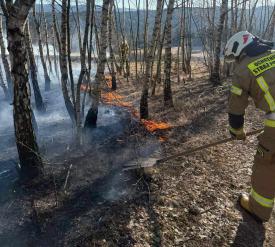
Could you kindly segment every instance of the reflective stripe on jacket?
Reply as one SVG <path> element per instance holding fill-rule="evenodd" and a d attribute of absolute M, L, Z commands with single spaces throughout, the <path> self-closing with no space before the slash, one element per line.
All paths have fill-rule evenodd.
<path fill-rule="evenodd" d="M 253 57 L 249 57 L 245 55 L 241 56 L 239 60 L 236 64 L 234 73 L 233 78 L 229 103 L 229 108 L 228 112 L 232 114 L 243 115 L 248 104 L 248 97 L 251 96 L 254 102 L 256 107 L 262 110 L 267 113 L 275 112 L 275 51 L 267 51 L 259 56 Z"/>

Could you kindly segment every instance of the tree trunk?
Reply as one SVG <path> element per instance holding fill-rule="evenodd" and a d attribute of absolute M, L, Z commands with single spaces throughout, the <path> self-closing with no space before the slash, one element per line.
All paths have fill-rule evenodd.
<path fill-rule="evenodd" d="M 10 66 L 7 56 L 6 49 L 4 41 L 3 32 L 2 22 L 2 18 L 0 15 L 0 40 L 1 56 L 3 64 L 6 77 L 7 85 L 9 93 L 11 100 L 13 97 L 13 86 L 12 79 L 11 75 Z"/>
<path fill-rule="evenodd" d="M 148 14 L 149 4 L 148 0 L 144 0 L 145 8 L 144 25 L 143 43 L 143 52 L 142 69 L 142 74 L 146 73 L 145 72 L 145 63 L 148 56 Z"/>
<path fill-rule="evenodd" d="M 186 19 L 186 23 L 185 30 L 186 38 L 184 39 L 185 45 L 185 52 L 184 56 L 185 62 L 184 60 L 186 71 L 186 72 L 188 75 L 188 79 L 191 80 L 192 74 L 191 64 L 192 52 L 192 27 L 193 5 L 193 1 L 188 0 L 187 2 L 187 6 L 188 12 L 185 18 Z M 213 29 L 214 31 L 214 26 Z"/>
<path fill-rule="evenodd" d="M 88 48 L 87 47 L 88 52 L 87 61 L 88 65 L 88 69 L 85 76 L 85 82 L 87 86 L 82 99 L 81 116 L 82 119 L 84 119 L 85 106 L 86 98 L 88 90 L 91 86 L 91 80 L 92 62 L 92 53 L 94 49 L 93 46 L 93 32 L 94 28 L 95 12 L 95 0 L 92 0 L 91 3 L 90 25 L 90 34 Z"/>
<path fill-rule="evenodd" d="M 37 67 L 33 50 L 32 43 L 31 35 L 29 29 L 29 23 L 27 22 L 25 26 L 25 37 L 27 53 L 29 61 L 29 65 L 31 74 L 31 79 L 33 87 L 34 94 L 35 100 L 36 109 L 40 112 L 45 112 L 46 110 L 43 100 L 40 90 L 38 82 L 37 73 Z"/>
<path fill-rule="evenodd" d="M 249 22 L 248 31 L 251 32 L 253 28 L 253 22 L 256 9 L 258 2 L 258 0 L 256 0 L 252 8 L 251 15 L 249 17 Z"/>
<path fill-rule="evenodd" d="M 239 25 L 238 27 L 238 31 L 241 31 L 242 30 L 244 25 L 243 26 L 244 21 L 244 17 L 246 9 L 246 2 L 248 1 L 243 1 L 242 6 L 240 17 Z"/>
<path fill-rule="evenodd" d="M 92 0 L 87 0 L 86 3 L 86 18 L 84 35 L 83 40 L 83 44 L 81 44 L 81 37 L 79 37 L 80 50 L 81 70 L 78 80 L 77 86 L 76 99 L 76 106 L 75 104 L 76 111 L 77 127 L 78 131 L 78 135 L 80 136 L 82 124 L 81 113 L 81 95 L 80 88 L 84 78 L 87 72 L 86 63 L 86 53 L 88 45 L 89 38 L 91 10 L 92 2 Z"/>
<path fill-rule="evenodd" d="M 210 76 L 210 81 L 214 83 L 214 85 L 220 85 L 220 57 L 221 49 L 222 37 L 224 25 L 224 23 L 227 12 L 226 9 L 227 11 L 228 0 L 223 0 L 222 2 L 220 19 L 219 21 L 219 25 L 217 30 L 216 43 L 215 55 L 214 60 L 214 64 L 213 69 Z"/>
<path fill-rule="evenodd" d="M 148 102 L 149 87 L 150 83 L 151 73 L 151 67 L 152 61 L 154 58 L 155 48 L 157 44 L 157 39 L 159 36 L 161 24 L 161 17 L 163 4 L 163 0 L 161 0 L 157 2 L 157 12 L 155 18 L 155 22 L 153 31 L 151 44 L 148 52 L 144 53 L 148 55 L 145 58 L 145 77 L 144 79 L 142 93 L 140 103 L 140 117 L 146 119 L 149 117 Z"/>
<path fill-rule="evenodd" d="M 67 28 L 67 56 L 68 66 L 69 78 L 71 94 L 72 103 L 75 109 L 75 116 L 76 126 L 78 122 L 77 113 L 77 109 L 75 88 L 75 84 L 74 79 L 72 62 L 71 55 L 71 36 L 70 23 L 71 5 L 71 0 L 68 0 L 67 3 L 67 12 L 66 10 L 67 18 L 67 24 L 66 22 Z"/>
<path fill-rule="evenodd" d="M 43 68 L 45 83 L 45 91 L 49 91 L 51 86 L 51 82 L 48 71 L 46 63 L 44 56 L 43 45 L 42 46 L 41 31 L 41 21 L 38 21 L 36 16 L 35 9 L 34 7 L 33 12 L 34 20 L 36 29 L 38 36 L 38 43 L 40 56 L 41 62 Z"/>
<path fill-rule="evenodd" d="M 61 53 L 61 44 L 59 31 L 57 25 L 56 15 L 55 4 L 55 0 L 52 0 L 51 5 L 52 11 L 52 39 L 54 55 L 54 62 L 56 75 L 59 79 L 59 70 L 61 66 L 60 63 L 61 57 L 60 59 Z M 58 57 L 57 52 L 58 50 L 59 55 Z M 58 62 L 59 64 L 59 69 L 58 66 Z M 57 50 L 56 48 L 57 46 Z"/>
<path fill-rule="evenodd" d="M 181 22 L 180 33 L 181 33 L 180 37 L 181 55 L 181 59 L 182 63 L 181 68 L 184 73 L 186 73 L 185 53 L 185 25 L 186 7 L 186 1 L 184 0 L 182 0 L 182 4 L 181 17 Z"/>
<path fill-rule="evenodd" d="M 115 65 L 115 57 L 113 48 L 112 44 L 113 30 L 113 5 L 112 0 L 110 4 L 109 14 L 109 18 L 108 29 L 109 27 L 108 36 L 109 42 L 110 60 L 111 68 L 112 86 L 112 90 L 116 90 L 117 88 L 116 76 Z"/>
<path fill-rule="evenodd" d="M 68 90 L 68 77 L 67 56 L 67 37 L 68 39 L 67 35 L 67 0 L 62 0 L 62 6 L 61 27 L 60 48 L 60 61 L 61 81 L 61 85 L 64 99 L 66 108 L 72 121 L 73 125 L 76 125 L 76 118 L 74 106 L 70 98 Z M 56 29 L 56 33 L 58 33 L 57 31 Z"/>
<path fill-rule="evenodd" d="M 98 110 L 99 103 L 101 88 L 101 83 L 103 83 L 104 79 L 104 73 L 106 61 L 106 52 L 108 44 L 107 30 L 109 5 L 111 0 L 104 0 L 103 3 L 101 21 L 101 26 L 100 43 L 98 60 L 97 71 L 95 77 L 95 82 L 93 86 L 92 95 L 92 103 L 85 120 L 85 128 L 93 128 L 97 126 Z"/>
<path fill-rule="evenodd" d="M 14 86 L 14 121 L 16 141 L 20 163 L 21 173 L 22 177 L 28 179 L 36 177 L 42 174 L 43 163 L 41 158 L 32 125 L 32 112 L 30 104 L 29 84 L 28 80 L 27 61 L 27 57 L 25 44 L 24 27 L 28 14 L 35 1 L 33 0 L 23 0 L 21 1 L 17 1 L 8 9 L 7 24 L 8 48 L 11 62 L 11 70 Z"/>
<path fill-rule="evenodd" d="M 152 96 L 155 95 L 156 86 L 157 82 L 159 85 L 161 82 L 161 78 L 162 62 L 162 53 L 164 44 L 165 34 L 166 33 L 163 33 L 161 39 L 161 41 L 158 46 L 157 59 L 157 65 L 155 78 L 153 78 L 152 92 L 151 94 Z"/>
<path fill-rule="evenodd" d="M 41 11 L 42 19 L 43 23 L 45 38 L 46 50 L 47 54 L 47 58 L 50 70 L 50 73 L 52 73 L 52 64 L 50 55 L 49 44 L 48 40 L 49 40 L 48 30 L 48 26 L 47 21 L 45 15 L 44 7 L 43 4 L 43 0 L 40 1 Z"/>
<path fill-rule="evenodd" d="M 172 19 L 174 7 L 174 4 L 175 0 L 169 0 L 167 11 L 167 14 L 165 26 L 165 71 L 164 92 L 164 106 L 168 107 L 172 107 L 173 105 L 172 93 L 171 86 L 171 70 L 172 60 L 171 45 L 172 37 L 171 39 L 172 33 Z"/>
<path fill-rule="evenodd" d="M 135 71 L 136 79 L 138 79 L 138 56 L 139 40 L 140 23 L 140 0 L 136 0 L 137 12 L 137 26 L 136 30 L 135 45 Z"/>
<path fill-rule="evenodd" d="M 272 12 L 271 20 L 270 23 L 268 27 L 267 38 L 269 40 L 273 40 L 274 35 L 275 23 L 275 5 Z"/>

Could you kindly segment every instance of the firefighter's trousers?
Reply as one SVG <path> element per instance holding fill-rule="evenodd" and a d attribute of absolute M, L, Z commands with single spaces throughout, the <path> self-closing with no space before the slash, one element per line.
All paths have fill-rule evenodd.
<path fill-rule="evenodd" d="M 274 203 L 275 191 L 275 119 L 274 112 L 271 118 L 274 118 L 274 119 L 265 119 L 265 125 L 264 132 L 258 137 L 259 141 L 257 152 L 255 156 L 254 163 L 252 170 L 252 175 L 251 180 L 252 186 L 250 196 L 250 208 L 252 212 L 264 221 L 268 221 L 271 215 Z"/>

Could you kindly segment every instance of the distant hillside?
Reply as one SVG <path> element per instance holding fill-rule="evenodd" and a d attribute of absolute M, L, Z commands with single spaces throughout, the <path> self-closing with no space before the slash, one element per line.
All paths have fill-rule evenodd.
<path fill-rule="evenodd" d="M 191 26 L 193 41 L 193 46 L 200 46 L 201 42 L 199 37 L 197 33 L 197 28 L 202 25 L 209 26 L 206 20 L 202 20 L 201 16 L 207 16 L 207 10 L 202 8 L 194 7 L 192 10 L 192 17 L 193 15 Z M 137 22 L 138 18 L 136 9 L 129 11 L 126 8 L 125 14 L 125 18 L 126 22 L 125 29 L 126 33 L 129 38 L 132 37 L 131 30 L 133 30 L 133 34 L 135 38 L 137 27 Z M 174 14 L 172 26 L 173 26 L 173 36 L 172 34 L 173 45 L 177 46 L 179 41 L 179 32 L 180 26 L 179 22 L 181 11 L 179 8 L 174 10 Z M 258 7 L 255 12 L 255 16 L 253 21 L 254 33 L 258 34 L 261 27 L 260 17 L 264 14 L 260 7 Z M 141 48 L 143 45 L 144 23 L 146 11 L 144 10 L 140 10 L 140 17 L 139 40 L 140 40 L 139 45 Z M 156 10 L 149 10 L 148 15 L 149 30 L 148 34 L 152 33 L 152 32 Z M 86 5 L 81 4 L 83 5 L 79 5 L 79 9 L 81 17 L 81 27 L 84 31 Z M 44 8 L 48 20 L 51 24 L 51 4 L 44 4 Z M 98 25 L 100 25 L 101 7 L 97 5 L 96 14 L 96 18 Z M 273 7 L 270 6 L 266 14 L 266 24 L 272 12 Z M 60 18 L 61 9 L 60 5 L 56 4 L 57 14 L 58 18 Z M 219 19 L 219 7 L 217 7 L 216 14 L 216 23 Z M 71 6 L 72 12 L 76 12 L 76 5 Z M 120 8 L 116 14 L 118 16 L 122 14 L 122 10 Z M 73 18 L 71 18 L 71 25 L 75 26 Z M 120 30 L 120 24 L 118 20 L 117 25 L 117 29 Z M 163 22 L 164 22 L 166 15 L 166 10 L 164 11 Z M 40 5 L 38 3 L 36 6 L 38 11 L 40 9 Z M 130 20 L 132 20 L 132 27 L 131 24 Z M 239 13 L 241 12 L 239 9 Z M 248 9 L 247 12 L 248 15 Z M 229 20 L 230 23 L 230 17 Z"/>

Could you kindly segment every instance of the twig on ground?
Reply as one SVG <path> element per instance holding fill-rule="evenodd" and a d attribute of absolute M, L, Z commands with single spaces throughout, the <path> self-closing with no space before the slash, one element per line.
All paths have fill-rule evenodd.
<path fill-rule="evenodd" d="M 72 167 L 72 163 L 69 168 L 67 173 L 65 182 L 64 187 L 65 188 L 63 188 L 66 193 L 66 189 L 68 181 Z"/>
<path fill-rule="evenodd" d="M 217 205 L 214 206 L 209 208 L 205 210 L 200 213 L 201 215 L 206 213 L 212 210 L 217 208 Z"/>

